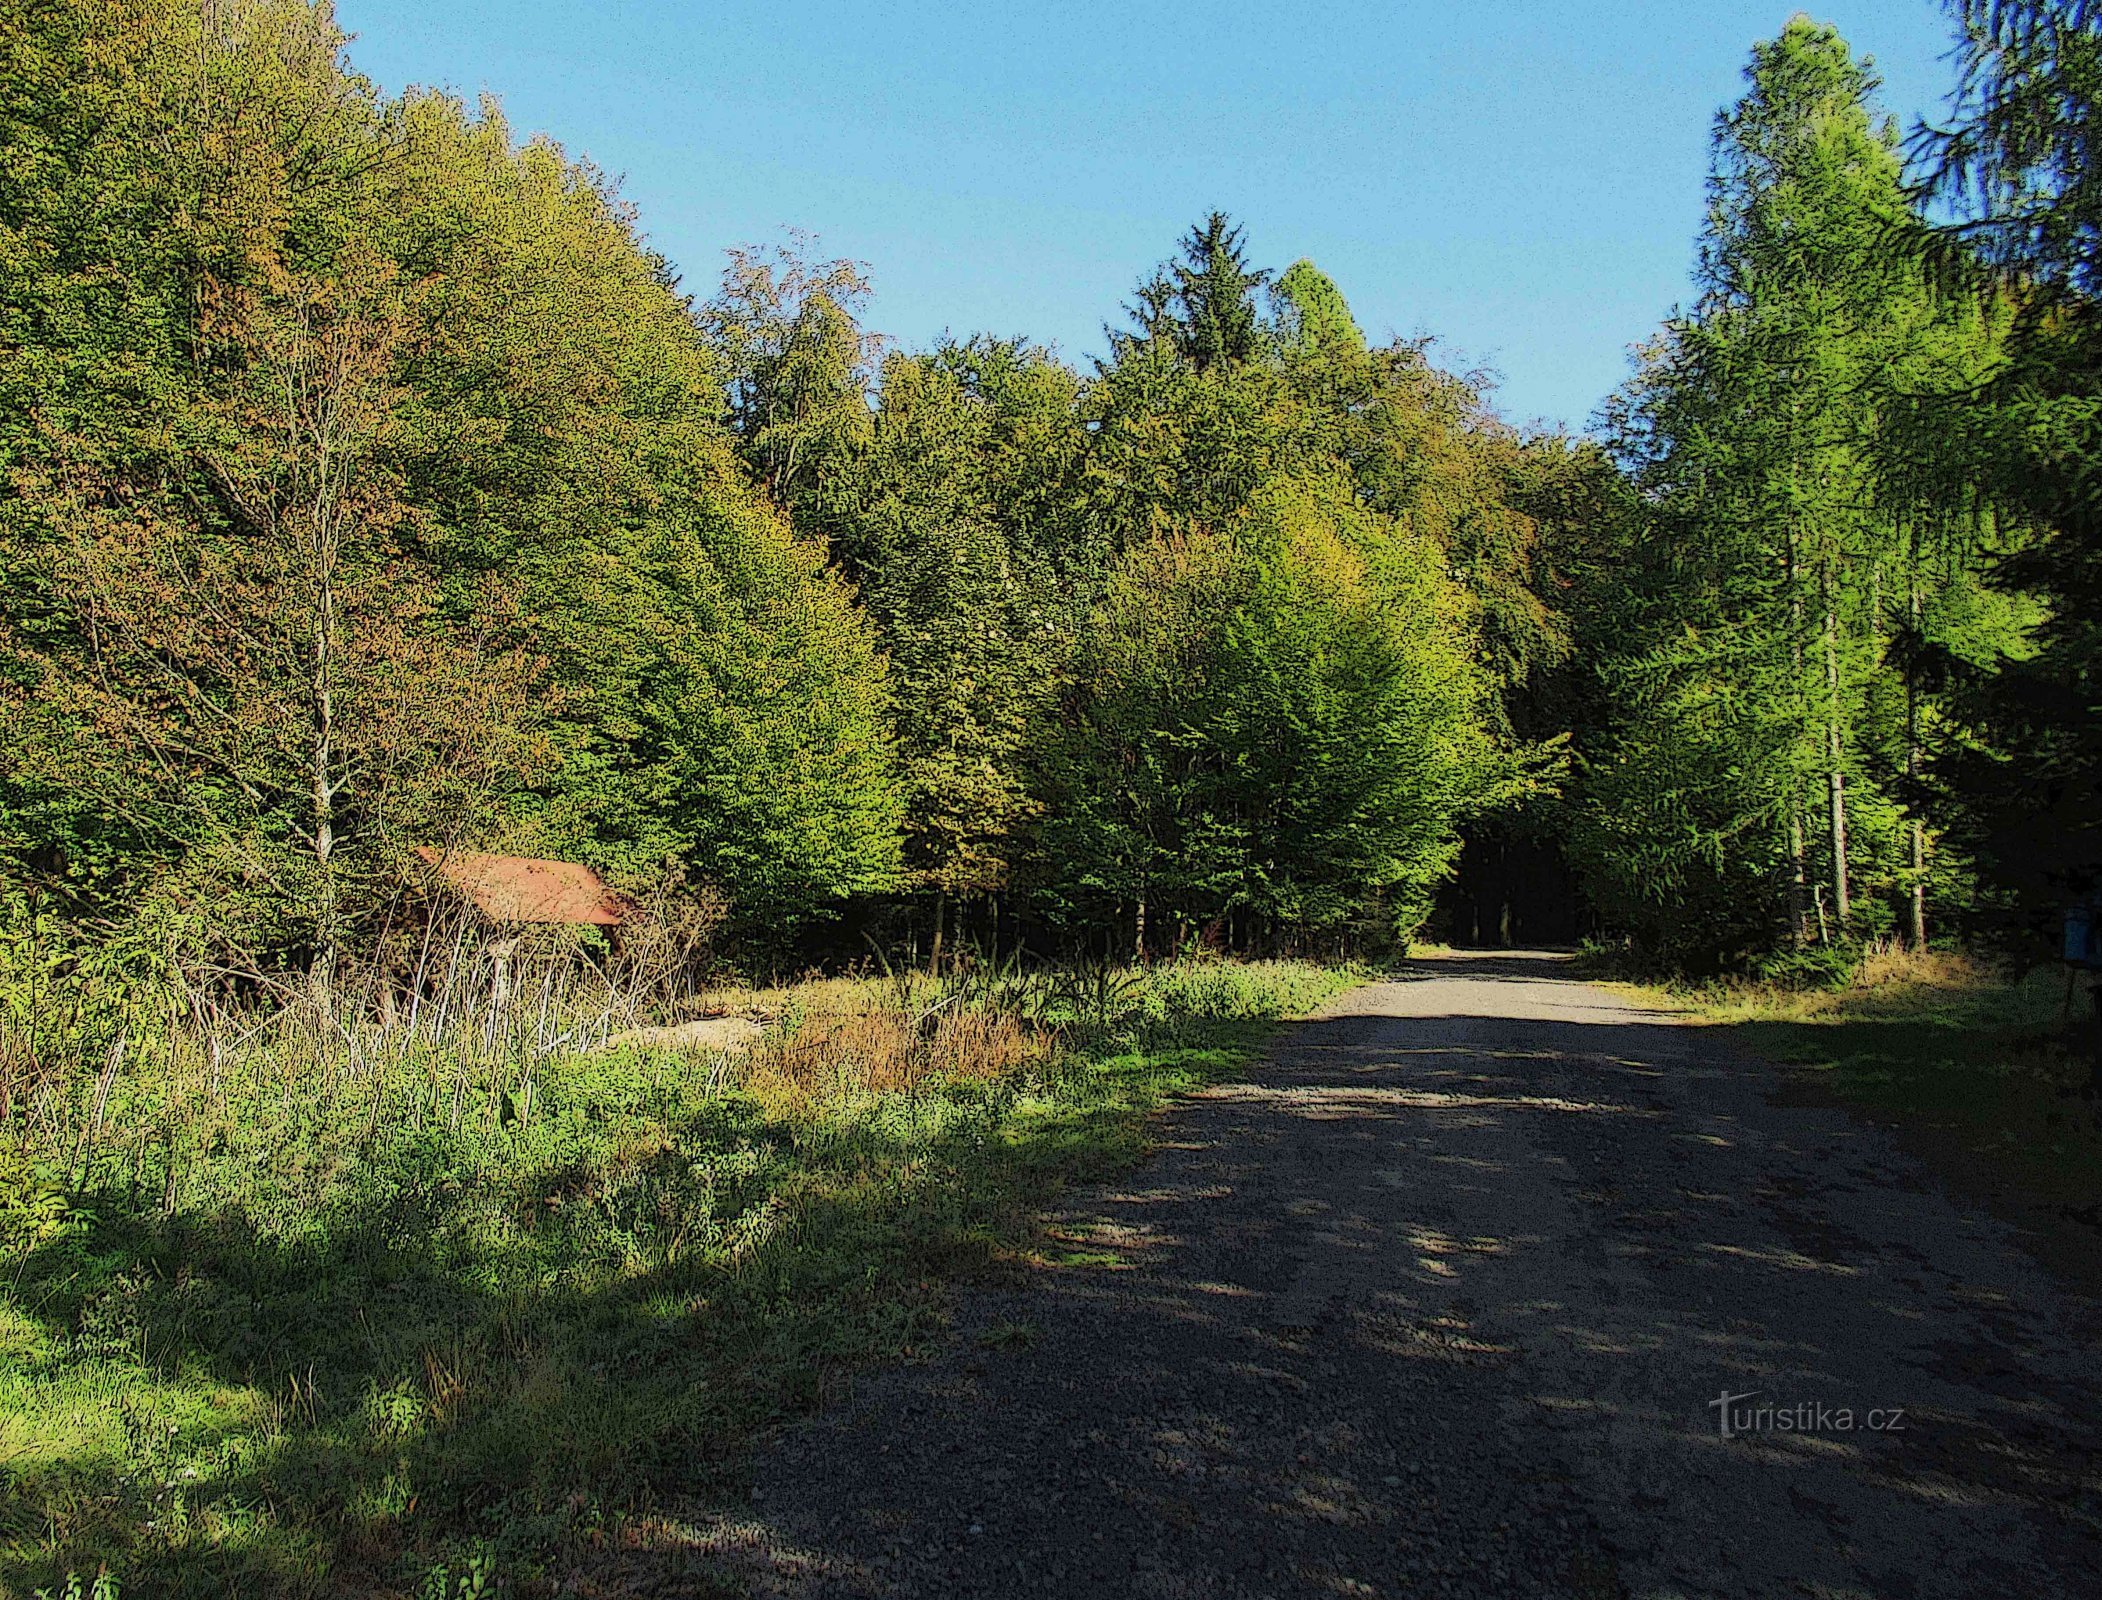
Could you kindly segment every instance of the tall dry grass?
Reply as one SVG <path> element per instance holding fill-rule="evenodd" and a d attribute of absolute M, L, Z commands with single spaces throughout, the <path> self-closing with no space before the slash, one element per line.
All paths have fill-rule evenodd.
<path fill-rule="evenodd" d="M 2005 980 L 2003 966 L 1975 954 L 1958 951 L 1913 948 L 1895 940 L 1881 940 L 1865 949 L 1850 986 L 1856 989 L 1873 989 L 1894 986 L 1971 989 Z"/>
<path fill-rule="evenodd" d="M 1707 1019 L 1717 1021 L 1812 1022 L 1852 1015 L 1860 1011 L 1960 1002 L 2005 988 L 2013 977 L 1998 963 L 1968 952 L 1911 949 L 1896 941 L 1880 941 L 1866 947 L 1842 981 L 1809 984 L 1748 976 L 1709 980 L 1681 991 Z"/>
<path fill-rule="evenodd" d="M 174 1209 L 183 1149 L 214 1147 L 276 1108 L 300 1107 L 300 1121 L 372 1138 L 388 1118 L 459 1129 L 472 1116 L 530 1116 L 539 1073 L 549 1062 L 602 1050 L 612 1038 L 640 1026 L 706 1015 L 714 1005 L 703 926 L 645 905 L 612 945 L 592 931 L 555 926 L 497 930 L 457 907 L 391 933 L 359 961 L 339 956 L 320 979 L 229 969 L 177 948 L 60 945 L 33 926 L 0 946 L 0 1164 L 76 1192 L 92 1186 L 114 1160 L 138 1183 L 151 1168 L 166 1186 L 165 1209 Z"/>
<path fill-rule="evenodd" d="M 946 1008 L 930 1017 L 887 1005 L 807 1012 L 793 1032 L 764 1043 L 736 1069 L 737 1082 L 773 1112 L 803 1110 L 843 1100 L 897 1092 L 913 1095 L 936 1081 L 993 1081 L 1048 1062 L 1057 1050 L 1056 1030 L 1030 1024 L 1012 1013 Z"/>

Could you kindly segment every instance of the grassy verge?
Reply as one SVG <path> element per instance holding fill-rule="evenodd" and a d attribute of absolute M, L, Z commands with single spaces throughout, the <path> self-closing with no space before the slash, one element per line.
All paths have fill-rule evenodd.
<path fill-rule="evenodd" d="M 2069 1003 L 2063 970 L 2042 968 L 2018 978 L 1953 956 L 1871 958 L 1853 985 L 1807 991 L 1738 983 L 1671 990 L 1668 996 L 1766 1058 L 1790 1066 L 1795 1093 L 1850 1107 L 1888 1126 L 1957 1188 L 2014 1222 L 2038 1256 L 2092 1290 L 2102 1290 L 2102 1120 L 2090 1088 L 2095 1045 L 2092 1003 L 2082 986 Z"/>
<path fill-rule="evenodd" d="M 20 1149 L 0 1180 L 0 1471 L 0 1593 L 20 1595 L 107 1567 L 127 1594 L 269 1594 L 534 1592 L 553 1586 L 563 1552 L 612 1539 L 667 1499 L 735 1490 L 742 1440 L 773 1419 L 813 1403 L 843 1368 L 908 1351 L 939 1328 L 953 1283 L 1027 1248 L 1034 1212 L 1064 1183 L 1109 1172 L 1143 1152 L 1145 1116 L 1167 1095 L 1235 1068 L 1271 1024 L 1347 984 L 1345 973 L 1277 965 L 1176 967 L 1043 989 L 1029 1007 L 889 985 L 823 984 L 777 996 L 785 1022 L 741 1061 L 632 1049 L 538 1063 L 528 1091 L 515 1075 L 404 1067 L 396 1081 L 305 1082 L 260 1060 L 220 1074 L 209 1097 L 138 1081 L 96 1108 L 96 1149 L 64 1186 Z"/>

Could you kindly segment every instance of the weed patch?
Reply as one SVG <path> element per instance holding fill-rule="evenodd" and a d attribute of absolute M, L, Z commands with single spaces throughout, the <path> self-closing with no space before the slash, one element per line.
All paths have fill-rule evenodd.
<path fill-rule="evenodd" d="M 631 1048 L 534 1060 L 527 1099 L 520 1063 L 491 1056 L 470 1066 L 403 1056 L 389 1072 L 306 1081 L 268 1055 L 217 1061 L 218 1082 L 119 1075 L 101 1111 L 98 1157 L 16 1140 L 0 1165 L 6 1253 L 0 1285 L 0 1593 L 18 1597 L 106 1567 L 130 1595 L 409 1593 L 535 1592 L 554 1585 L 564 1552 L 619 1540 L 677 1498 L 735 1492 L 742 1442 L 767 1422 L 815 1403 L 842 1370 L 918 1347 L 941 1329 L 954 1282 L 1034 1249 L 1033 1216 L 1062 1183 L 1106 1174 L 1143 1153 L 1145 1116 L 1167 1095 L 1230 1071 L 1259 1045 L 1267 1020 L 1308 1007 L 1349 979 L 1312 966 L 1205 964 L 1087 982 L 1055 976 L 955 993 L 924 981 L 829 983 L 765 998 L 783 1020 L 742 1059 Z M 1026 1352 L 1030 1330 L 1014 1327 L 1002 1342 Z"/>

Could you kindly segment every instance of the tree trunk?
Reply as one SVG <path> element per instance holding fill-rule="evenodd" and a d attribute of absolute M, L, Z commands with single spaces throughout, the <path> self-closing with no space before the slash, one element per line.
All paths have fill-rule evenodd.
<path fill-rule="evenodd" d="M 1908 674 L 1907 691 L 1907 745 L 1906 768 L 1912 791 L 1908 798 L 1908 807 L 1915 810 L 1909 825 L 1911 882 L 1908 898 L 1908 943 L 1919 952 L 1927 947 L 1927 924 L 1925 906 L 1925 844 L 1923 820 L 1917 815 L 1922 759 L 1919 725 L 1919 696 L 1916 682 Z M 1918 585 L 1919 544 L 1916 524 L 1912 544 L 1912 560 L 1908 580 L 1908 614 L 1913 633 L 1918 634 L 1921 611 L 1921 600 Z"/>
<path fill-rule="evenodd" d="M 334 519 L 337 497 L 325 460 L 311 516 L 314 605 L 313 646 L 310 685 L 310 764 L 312 844 L 318 870 L 320 899 L 316 946 L 309 972 L 311 994 L 324 1025 L 333 1019 L 333 991 L 339 930 L 333 872 L 335 771 L 333 680 L 338 629 L 334 580 L 339 544 Z"/>
<path fill-rule="evenodd" d="M 1813 917 L 1807 859 L 1805 815 L 1806 801 L 1799 778 L 1791 781 L 1789 825 L 1789 847 L 1791 862 L 1790 907 L 1794 944 L 1801 949 L 1811 943 Z M 1803 602 L 1799 578 L 1799 533 L 1791 522 L 1785 554 L 1785 574 L 1789 597 L 1790 621 L 1790 645 L 1795 691 L 1803 700 L 1804 719 L 1808 720 L 1807 694 L 1804 687 Z M 1822 925 L 1821 907 L 1815 919 Z"/>
<path fill-rule="evenodd" d="M 1843 934 L 1849 926 L 1851 907 L 1848 862 L 1848 841 L 1842 737 L 1840 727 L 1841 704 L 1837 641 L 1837 619 L 1833 600 L 1830 573 L 1825 578 L 1823 637 L 1828 708 L 1826 732 L 1830 810 L 1830 836 L 1835 917 Z"/>
<path fill-rule="evenodd" d="M 1790 801 L 1789 846 L 1791 860 L 1790 911 L 1793 944 L 1800 949 L 1811 943 L 1811 911 L 1802 795 L 1799 787 Z"/>

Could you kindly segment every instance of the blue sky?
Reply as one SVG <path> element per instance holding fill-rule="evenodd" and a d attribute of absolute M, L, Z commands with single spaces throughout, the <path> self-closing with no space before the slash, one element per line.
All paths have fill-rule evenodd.
<path fill-rule="evenodd" d="M 813 230 L 827 252 L 868 262 L 877 288 L 870 322 L 911 347 L 948 329 L 1030 335 L 1079 360 L 1102 348 L 1101 325 L 1192 219 L 1217 206 L 1245 222 L 1252 259 L 1276 267 L 1308 255 L 1337 280 L 1370 335 L 1435 334 L 1449 361 L 1500 373 L 1499 403 L 1512 419 L 1582 423 L 1626 371 L 1626 351 L 1686 295 L 1712 113 L 1739 93 L 1747 50 L 1803 6 L 1742 0 L 1495 0 L 1326 5 L 1036 3 L 1021 5 L 675 3 L 659 0 L 337 0 L 356 65 L 390 91 L 417 83 L 499 95 L 516 133 L 545 132 L 620 178 L 654 243 L 706 294 L 729 244 L 772 239 L 785 224 Z M 1907 122 L 1938 107 L 1950 81 L 1948 24 L 1936 0 L 1851 0 L 1808 8 L 1878 60 L 1887 107 Z"/>

